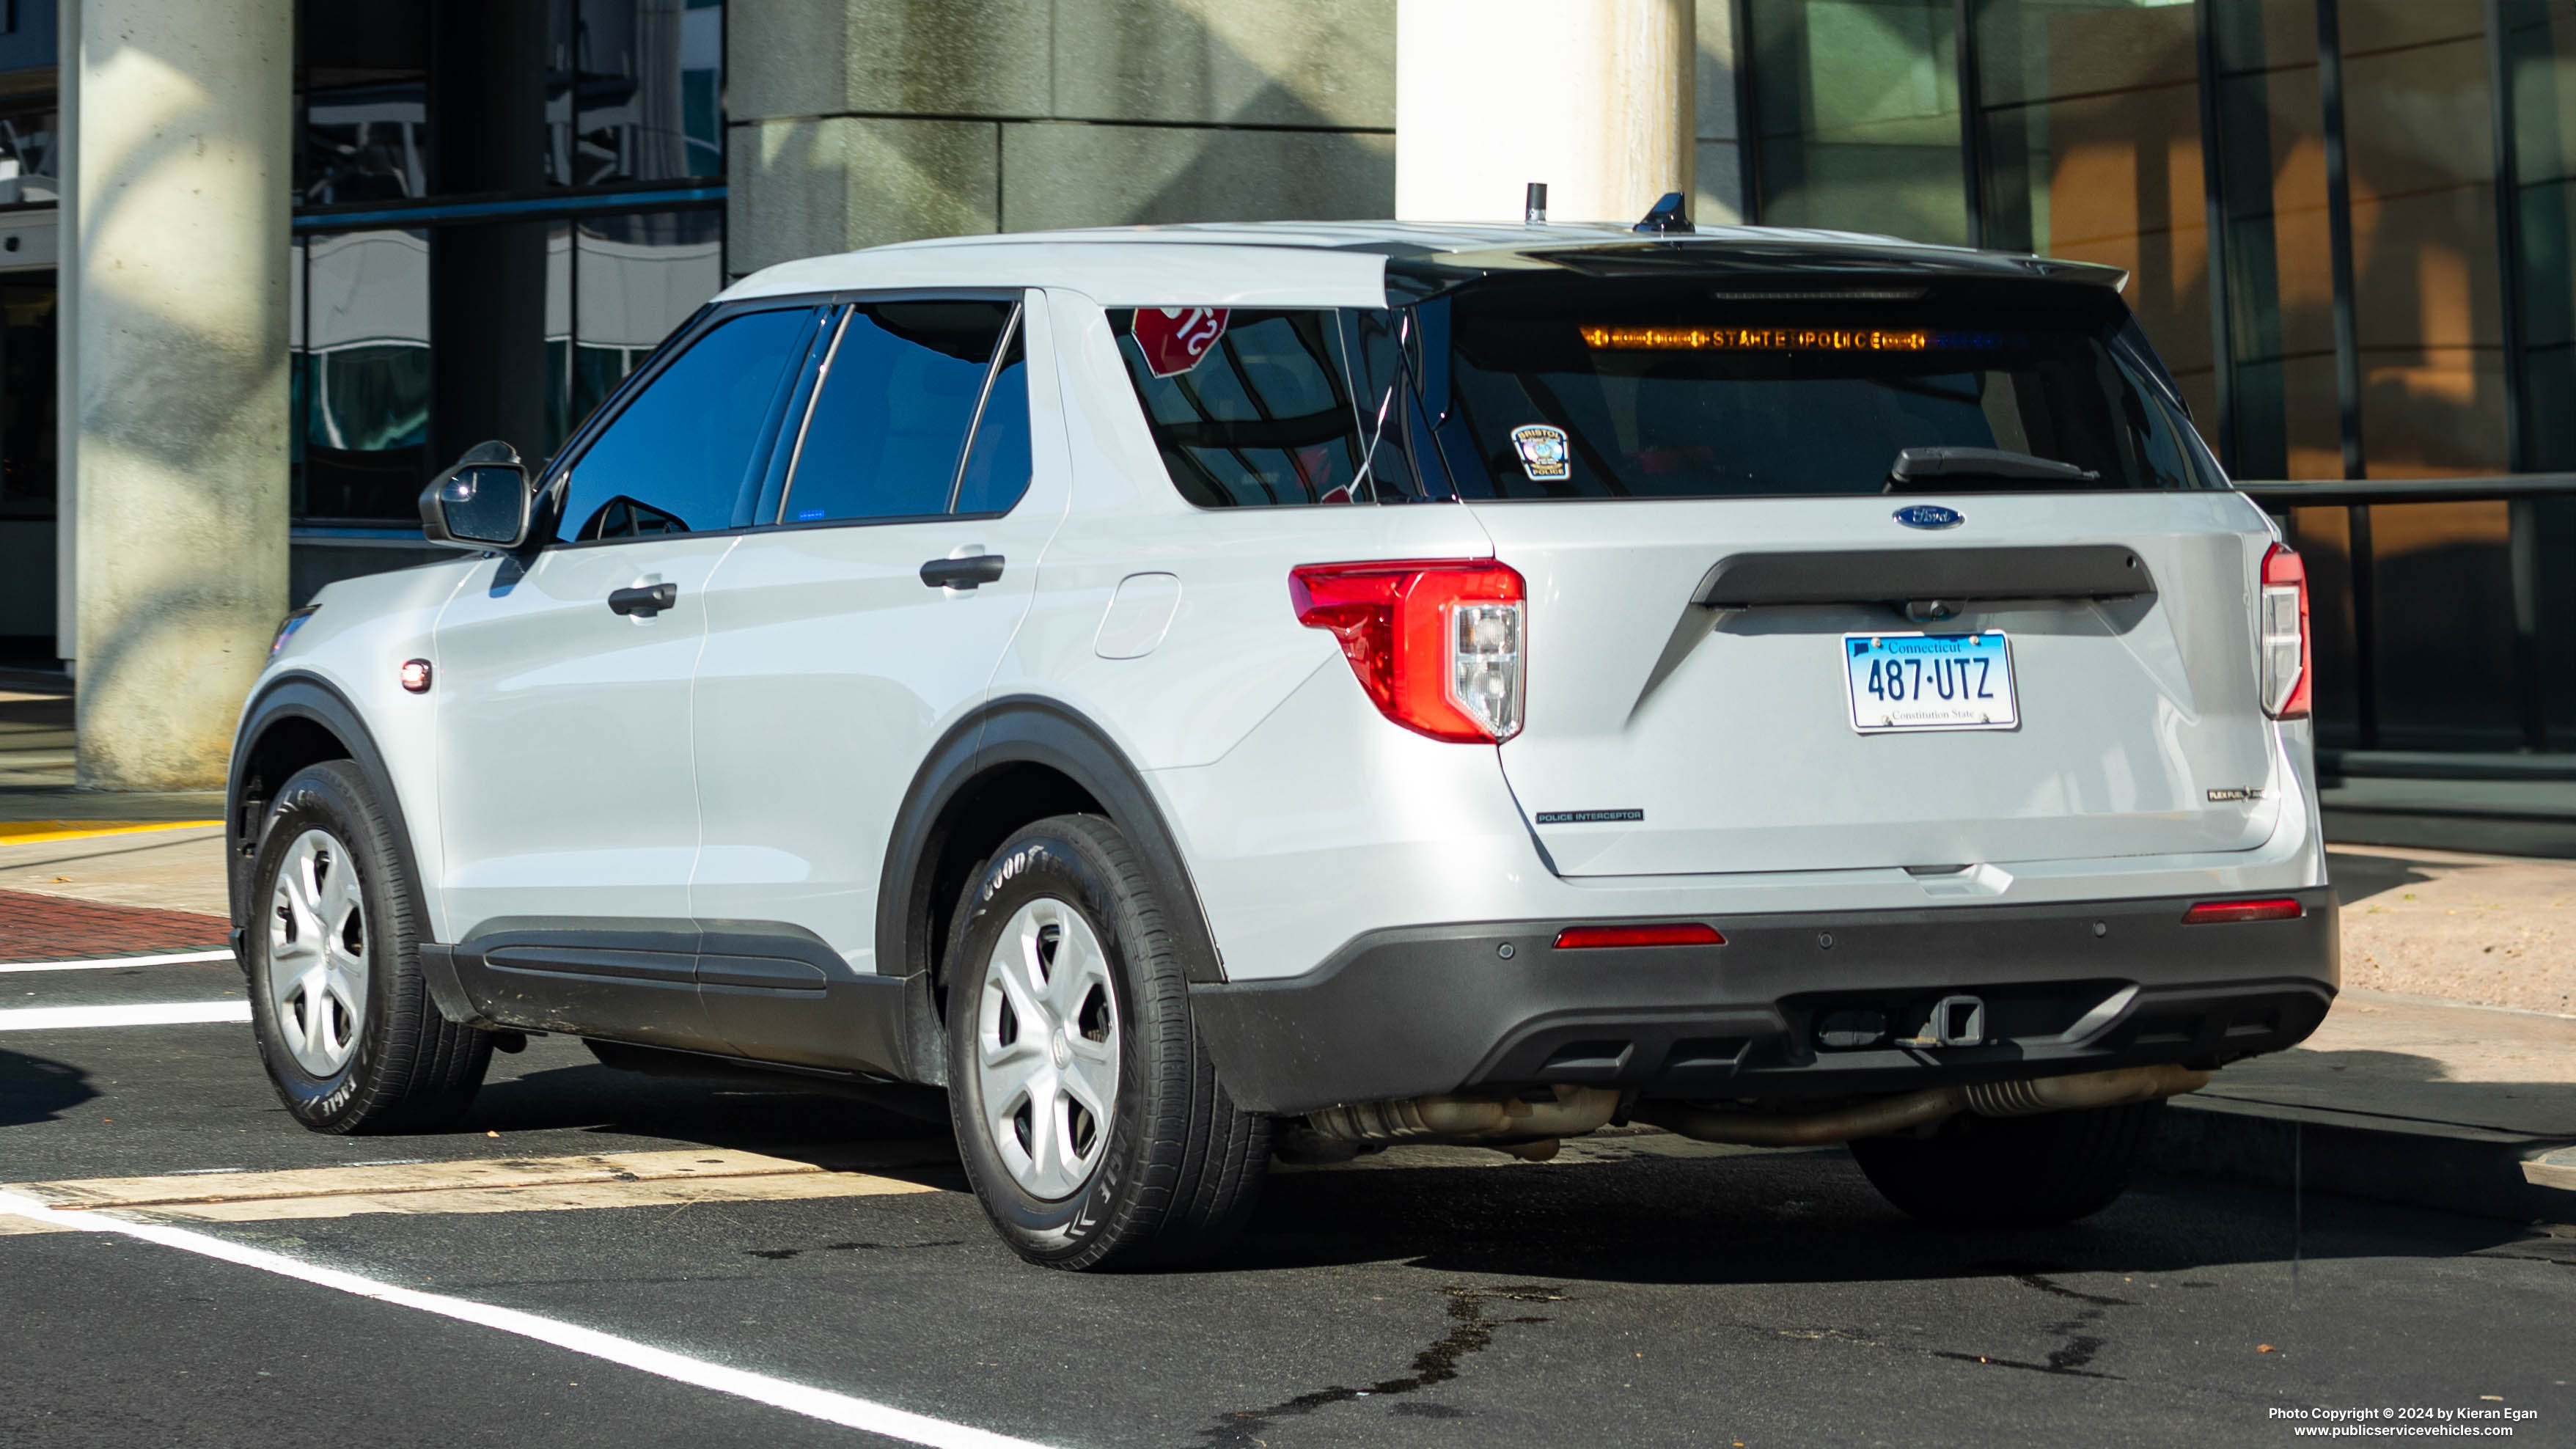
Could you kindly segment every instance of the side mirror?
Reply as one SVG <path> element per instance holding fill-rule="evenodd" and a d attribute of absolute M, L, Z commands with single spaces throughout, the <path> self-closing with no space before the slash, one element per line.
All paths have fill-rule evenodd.
<path fill-rule="evenodd" d="M 525 542 L 534 501 L 527 468 L 510 443 L 489 440 L 467 451 L 460 460 L 430 483 L 418 500 L 427 541 L 466 550 L 511 550 Z"/>

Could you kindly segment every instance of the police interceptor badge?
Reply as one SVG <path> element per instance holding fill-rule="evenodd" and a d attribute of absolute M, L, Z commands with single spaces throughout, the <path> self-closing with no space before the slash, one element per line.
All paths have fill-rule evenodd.
<path fill-rule="evenodd" d="M 1562 481 L 1570 476 L 1570 454 L 1565 431 L 1542 423 L 1515 427 L 1511 435 L 1528 478 L 1536 482 Z"/>

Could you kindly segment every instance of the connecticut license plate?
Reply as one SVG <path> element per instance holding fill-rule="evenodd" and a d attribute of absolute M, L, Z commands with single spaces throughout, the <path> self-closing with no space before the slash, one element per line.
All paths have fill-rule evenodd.
<path fill-rule="evenodd" d="M 1843 639 L 1852 724 L 1862 733 L 1908 731 L 2016 728 L 2018 716 L 2008 641 L 2000 630 L 1968 634 L 1846 634 Z"/>

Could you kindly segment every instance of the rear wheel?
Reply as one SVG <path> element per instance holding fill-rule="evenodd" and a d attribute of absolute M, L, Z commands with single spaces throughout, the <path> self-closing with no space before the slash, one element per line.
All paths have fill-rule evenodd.
<path fill-rule="evenodd" d="M 2164 1103 L 2154 1102 L 1999 1119 L 1964 1113 L 1947 1119 L 1929 1137 L 1891 1136 L 1854 1140 L 1849 1147 L 1867 1178 L 1890 1203 L 1919 1220 L 1949 1226 L 2038 1226 L 2069 1222 L 2103 1210 L 2123 1193 L 2132 1165 L 2157 1126 Z"/>
<path fill-rule="evenodd" d="M 1002 1238 L 1030 1262 L 1071 1269 L 1129 1268 L 1192 1261 L 1223 1250 L 1253 1206 L 1268 1156 L 1269 1121 L 1234 1109 L 1193 1030 L 1181 952 L 1167 927 L 1164 905 L 1124 836 L 1097 816 L 1061 816 L 1038 822 L 1008 839 L 990 860 L 961 913 L 946 961 L 951 1111 L 968 1175 Z"/>
<path fill-rule="evenodd" d="M 418 931 L 402 844 L 357 767 L 335 760 L 300 771 L 280 789 L 264 825 L 249 897 L 256 915 L 244 931 L 255 1037 L 270 1078 L 290 1112 L 309 1129 L 334 1133 L 431 1130 L 451 1124 L 469 1106 L 489 1064 L 490 1036 L 443 1020 L 429 998 L 417 964 Z"/>

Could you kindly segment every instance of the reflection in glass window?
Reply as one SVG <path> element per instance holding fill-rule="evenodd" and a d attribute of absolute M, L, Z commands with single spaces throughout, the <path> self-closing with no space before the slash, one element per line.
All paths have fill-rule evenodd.
<path fill-rule="evenodd" d="M 1965 172 L 1960 140 L 1955 0 L 1754 0 L 1750 13 L 1758 72 L 1760 215 L 1765 224 L 1849 229 L 1954 245 L 1966 242 Z"/>
<path fill-rule="evenodd" d="M 2515 115 L 2514 150 L 2526 399 L 2576 398 L 2576 9 L 2542 0 L 2505 0 L 2503 37 Z M 2525 466 L 2536 471 L 2576 471 L 2576 409 L 2540 404 L 2527 407 Z M 2551 705 L 2552 720 L 2576 717 L 2576 699 Z"/>
<path fill-rule="evenodd" d="M 2501 295 L 2496 283 L 2495 170 L 2484 0 L 2342 0 L 2340 12 L 2360 394 L 2359 425 L 2368 476 L 2404 478 L 2501 472 L 2506 467 Z"/>
<path fill-rule="evenodd" d="M 2232 353 L 2232 471 L 2240 478 L 2330 479 L 2343 476 L 2333 325 L 2333 290 L 2316 20 L 2312 0 L 2248 0 L 2210 10 L 2211 39 L 2221 70 L 2214 87 L 2220 119 L 2219 164 Z"/>
<path fill-rule="evenodd" d="M 300 408 L 304 457 L 298 515 L 317 518 L 396 519 L 412 517 L 422 480 L 431 387 L 429 328 L 429 242 L 425 231 L 389 229 L 311 238 L 304 247 Z"/>
<path fill-rule="evenodd" d="M 568 541 L 726 528 L 744 522 L 746 472 L 768 431 L 795 361 L 801 359 L 811 308 L 745 313 L 703 335 L 642 389 L 574 462 L 557 536 Z"/>
<path fill-rule="evenodd" d="M 965 441 L 992 355 L 1012 309 L 1002 302 L 931 302 L 882 303 L 853 309 L 832 352 L 808 422 L 780 519 L 790 522 L 923 516 L 946 513 Z"/>
<path fill-rule="evenodd" d="M 428 194 L 429 169 L 426 93 L 430 55 L 430 5 L 418 0 L 333 0 L 297 5 L 296 83 L 298 94 L 295 195 L 301 205 L 418 199 Z"/>
<path fill-rule="evenodd" d="M 569 363 L 568 417 L 576 423 L 587 417 L 646 356 L 722 287 L 722 213 L 705 210 L 588 217 L 579 220 L 572 235 L 571 307 L 575 333 Z"/>
<path fill-rule="evenodd" d="M 1195 363 L 1170 376 L 1156 376 L 1134 334 L 1134 311 L 1110 313 L 1120 349 L 1171 478 L 1184 497 L 1201 508 L 1366 501 L 1374 495 L 1360 464 L 1365 453 L 1338 313 L 1324 310 L 1254 311 L 1237 309 L 1227 319 L 1224 331 Z"/>
<path fill-rule="evenodd" d="M 54 425 L 56 286 L 49 273 L 0 275 L 0 519 L 47 519 L 56 514 L 56 429 Z"/>
<path fill-rule="evenodd" d="M 2194 7 L 2157 0 L 1984 0 L 1975 31 L 1982 87 L 1979 114 L 1988 166 L 1985 211 L 1985 245 L 2116 265 L 2132 274 L 2125 296 L 2204 426 L 2214 432 L 2216 390 L 2211 348 Z"/>
<path fill-rule="evenodd" d="M 412 199 L 427 195 L 426 110 L 423 85 L 413 82 L 312 92 L 306 98 L 297 200 L 308 205 Z"/>
<path fill-rule="evenodd" d="M 721 174 L 723 140 L 718 105 L 722 80 L 722 9 L 718 0 L 573 0 L 570 165 L 573 184 L 592 185 L 635 180 L 665 180 Z"/>
<path fill-rule="evenodd" d="M 49 108 L 0 114 L 0 205 L 51 202 L 58 200 L 57 113 Z"/>
<path fill-rule="evenodd" d="M 1027 490 L 1033 467 L 1024 330 L 1015 326 L 973 431 L 969 455 L 960 479 L 955 511 L 962 513 L 1007 512 Z"/>

